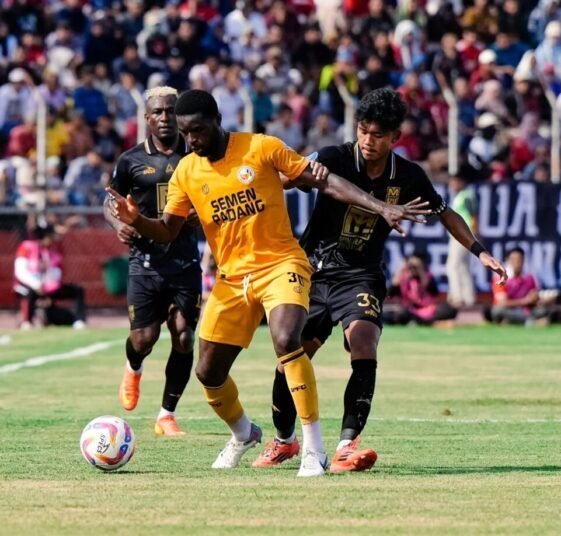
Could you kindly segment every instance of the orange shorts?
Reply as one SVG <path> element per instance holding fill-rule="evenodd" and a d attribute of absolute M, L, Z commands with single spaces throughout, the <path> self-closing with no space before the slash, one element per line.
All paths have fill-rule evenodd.
<path fill-rule="evenodd" d="M 205 307 L 201 324 L 199 336 L 204 340 L 248 348 L 254 333 L 262 320 L 264 312 L 269 316 L 271 310 L 279 305 L 290 304 L 300 305 L 308 311 L 312 268 L 308 263 L 300 259 L 290 259 L 277 266 L 249 274 L 240 279 L 222 279 L 218 277 Z"/>

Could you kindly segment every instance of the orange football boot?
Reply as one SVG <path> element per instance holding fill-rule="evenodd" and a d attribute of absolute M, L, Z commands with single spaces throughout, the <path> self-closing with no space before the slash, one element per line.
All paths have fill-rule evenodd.
<path fill-rule="evenodd" d="M 156 435 L 168 436 L 172 437 L 177 436 L 182 436 L 187 434 L 180 429 L 179 425 L 178 425 L 174 415 L 167 415 L 158 419 L 155 424 L 155 431 Z"/>
<path fill-rule="evenodd" d="M 377 455 L 375 451 L 371 449 L 359 449 L 360 436 L 357 436 L 350 444 L 336 451 L 330 466 L 330 472 L 334 473 L 354 471 L 364 471 L 370 469 L 375 463 L 377 459 Z"/>
<path fill-rule="evenodd" d="M 299 443 L 296 437 L 292 443 L 286 443 L 275 439 L 267 444 L 264 450 L 252 464 L 253 467 L 268 467 L 277 465 L 299 454 L 300 448 Z"/>
<path fill-rule="evenodd" d="M 119 391 L 119 396 L 120 402 L 124 409 L 131 412 L 137 405 L 140 393 L 139 388 L 140 381 L 142 376 L 142 372 L 133 372 L 127 364 L 125 367 L 123 376 Z"/>

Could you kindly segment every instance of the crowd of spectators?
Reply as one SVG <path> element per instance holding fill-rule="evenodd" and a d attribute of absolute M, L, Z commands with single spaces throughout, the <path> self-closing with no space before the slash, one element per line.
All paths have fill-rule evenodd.
<path fill-rule="evenodd" d="M 344 86 L 354 100 L 373 88 L 392 86 L 402 94 L 410 109 L 396 152 L 424 164 L 434 181 L 447 180 L 448 106 L 444 94 L 449 89 L 459 102 L 461 174 L 469 180 L 494 181 L 517 180 L 549 182 L 550 110 L 543 87 L 561 94 L 561 2 L 555 0 L 160 0 L 4 0 L 0 14 L 0 205 L 32 205 L 39 202 L 35 186 L 37 90 L 47 104 L 47 200 L 48 204 L 100 205 L 104 186 L 118 154 L 136 143 L 138 95 L 151 86 L 166 84 L 178 89 L 201 88 L 214 93 L 227 130 L 244 129 L 246 100 L 253 100 L 255 130 L 274 134 L 301 152 L 342 141 L 345 106 L 339 90 Z"/>

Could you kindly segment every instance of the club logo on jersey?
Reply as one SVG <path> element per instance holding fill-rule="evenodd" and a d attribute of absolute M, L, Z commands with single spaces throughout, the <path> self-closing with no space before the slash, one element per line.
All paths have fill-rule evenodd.
<path fill-rule="evenodd" d="M 156 169 L 155 168 L 151 166 L 147 166 L 143 171 L 142 173 L 145 175 L 154 174 L 156 173 Z"/>
<path fill-rule="evenodd" d="M 172 174 L 174 171 L 174 167 L 170 164 L 172 163 L 168 163 L 167 167 L 166 168 L 165 172 L 169 174 L 170 173 Z"/>
<path fill-rule="evenodd" d="M 242 166 L 238 171 L 237 177 L 239 181 L 245 185 L 252 183 L 255 177 L 255 172 L 251 167 L 247 166 Z"/>
<path fill-rule="evenodd" d="M 358 251 L 363 251 L 372 236 L 375 226 L 379 218 L 378 215 L 355 206 L 350 205 L 347 210 L 343 224 L 343 227 L 339 239 L 339 247 L 343 249 L 348 249 Z M 390 205 L 395 205 L 398 203 L 400 194 L 400 187 L 389 187 L 386 191 L 386 195 L 385 202 Z M 374 196 L 374 192 L 370 192 L 370 195 Z"/>
<path fill-rule="evenodd" d="M 208 184 L 205 183 L 201 188 L 201 190 L 204 195 L 208 195 L 210 190 Z"/>
<path fill-rule="evenodd" d="M 167 202 L 168 188 L 169 186 L 167 182 L 163 183 L 157 183 L 156 185 L 157 201 L 156 199 L 157 205 L 158 217 L 162 217 Z"/>

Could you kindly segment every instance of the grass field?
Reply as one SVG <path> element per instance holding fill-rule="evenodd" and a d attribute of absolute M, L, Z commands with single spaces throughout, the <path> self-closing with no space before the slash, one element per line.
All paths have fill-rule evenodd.
<path fill-rule="evenodd" d="M 252 469 L 253 450 L 236 471 L 212 471 L 209 466 L 229 434 L 203 401 L 197 380 L 192 381 L 177 413 L 188 436 L 175 440 L 154 437 L 152 420 L 159 407 L 168 342 L 162 340 L 147 361 L 139 407 L 126 416 L 116 398 L 122 367 L 125 330 L 76 331 L 57 329 L 12 334 L 12 343 L 0 349 L 0 535 L 161 535 L 236 534 L 251 535 L 290 534 L 368 535 L 377 534 L 537 534 L 561 534 L 561 331 L 557 328 L 518 328 L 467 327 L 448 331 L 416 328 L 386 328 L 380 350 L 378 385 L 372 418 L 364 434 L 363 444 L 377 449 L 380 458 L 373 472 L 330 476 L 319 479 L 296 479 L 298 460 L 268 471 Z M 77 442 L 84 424 L 103 413 L 127 417 L 137 436 L 137 453 L 128 465 L 116 473 L 101 473 L 82 460 Z M 259 331 L 250 350 L 241 355 L 233 371 L 248 414 L 265 429 L 268 440 L 272 434 L 269 406 L 274 358 L 267 331 Z M 339 334 L 328 343 L 315 360 L 319 384 L 323 429 L 330 455 L 336 445 L 342 408 L 342 395 L 349 368 Z M 105 342 L 97 353 L 84 356 L 11 370 L 6 365 Z"/>

